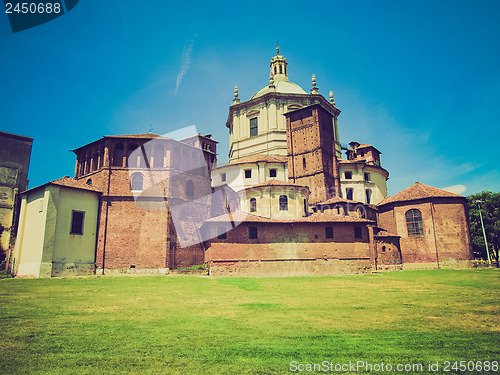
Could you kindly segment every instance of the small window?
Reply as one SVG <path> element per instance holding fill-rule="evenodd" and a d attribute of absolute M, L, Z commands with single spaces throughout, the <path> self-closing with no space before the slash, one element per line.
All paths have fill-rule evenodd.
<path fill-rule="evenodd" d="M 245 175 L 245 178 L 251 178 L 252 176 L 252 170 L 250 169 L 248 169 L 244 171 Z"/>
<path fill-rule="evenodd" d="M 143 177 L 141 173 L 133 173 L 131 177 L 131 190 L 134 191 L 142 191 L 143 189 Z"/>
<path fill-rule="evenodd" d="M 226 173 L 222 173 L 221 176 L 221 181 L 224 182 L 226 181 Z"/>
<path fill-rule="evenodd" d="M 92 186 L 92 180 L 90 177 L 86 182 L 87 185 Z"/>
<path fill-rule="evenodd" d="M 371 203 L 372 190 L 371 189 L 367 189 L 365 190 L 366 196 L 366 203 L 369 204 Z"/>
<path fill-rule="evenodd" d="M 256 212 L 257 210 L 256 198 L 251 198 L 250 201 L 250 212 Z"/>
<path fill-rule="evenodd" d="M 361 239 L 362 237 L 362 231 L 361 227 L 354 227 L 354 237 L 357 239 Z"/>
<path fill-rule="evenodd" d="M 277 177 L 277 169 L 270 169 L 270 177 L 273 178 Z"/>
<path fill-rule="evenodd" d="M 353 190 L 355 189 L 351 188 L 346 188 L 346 199 L 351 200 L 353 200 Z"/>
<path fill-rule="evenodd" d="M 304 156 L 302 161 L 303 165 L 303 169 L 306 169 L 306 160 Z"/>
<path fill-rule="evenodd" d="M 406 212 L 405 217 L 406 216 L 407 227 L 409 236 L 422 236 L 423 234 L 423 229 L 422 216 L 421 212 L 417 209 L 410 209 L 410 210 Z"/>
<path fill-rule="evenodd" d="M 258 238 L 258 234 L 257 227 L 249 227 L 249 239 L 256 239 Z"/>
<path fill-rule="evenodd" d="M 83 235 L 83 231 L 84 219 L 85 212 L 81 211 L 72 211 L 72 215 L 71 228 L 70 234 L 72 234 Z"/>
<path fill-rule="evenodd" d="M 366 181 L 370 181 L 370 173 L 364 173 L 364 180 Z"/>
<path fill-rule="evenodd" d="M 192 181 L 190 180 L 189 179 L 186 183 L 186 197 L 189 198 L 193 198 L 194 196 L 194 185 Z"/>
<path fill-rule="evenodd" d="M 250 137 L 257 136 L 258 134 L 258 120 L 257 118 L 253 118 L 251 119 L 250 120 Z"/>
<path fill-rule="evenodd" d="M 333 227 L 325 227 L 325 237 L 328 238 L 333 238 Z"/>
<path fill-rule="evenodd" d="M 352 179 L 352 171 L 345 171 L 344 174 L 345 179 Z"/>
<path fill-rule="evenodd" d="M 221 233 L 216 237 L 219 239 L 227 239 L 227 235 L 226 228 L 224 227 L 218 227 L 218 233 Z"/>
<path fill-rule="evenodd" d="M 288 210 L 288 197 L 285 195 L 280 195 L 279 200 L 280 211 L 284 211 Z"/>
<path fill-rule="evenodd" d="M 386 251 L 386 246 L 382 246 L 382 252 L 385 253 Z"/>

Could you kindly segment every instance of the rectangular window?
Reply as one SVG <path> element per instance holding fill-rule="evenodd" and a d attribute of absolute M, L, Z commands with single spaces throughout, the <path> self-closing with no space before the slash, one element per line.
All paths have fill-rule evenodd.
<path fill-rule="evenodd" d="M 352 172 L 350 171 L 345 171 L 344 174 L 345 179 L 352 179 Z"/>
<path fill-rule="evenodd" d="M 251 119 L 250 120 L 250 137 L 257 136 L 258 134 L 258 120 L 257 118 L 253 118 Z"/>
<path fill-rule="evenodd" d="M 221 181 L 224 182 L 226 181 L 226 173 L 222 173 L 221 176 Z"/>
<path fill-rule="evenodd" d="M 371 189 L 367 189 L 365 190 L 366 196 L 366 203 L 369 204 L 371 203 L 371 199 L 372 191 Z"/>
<path fill-rule="evenodd" d="M 355 189 L 351 188 L 346 188 L 346 199 L 351 200 L 353 200 L 353 190 Z"/>
<path fill-rule="evenodd" d="M 257 227 L 249 227 L 249 239 L 257 239 L 258 236 Z"/>
<path fill-rule="evenodd" d="M 252 170 L 250 169 L 248 169 L 244 171 L 245 175 L 245 178 L 251 178 L 252 174 Z"/>
<path fill-rule="evenodd" d="M 364 173 L 364 180 L 366 181 L 370 181 L 370 173 Z"/>
<path fill-rule="evenodd" d="M 83 235 L 83 231 L 84 219 L 85 212 L 81 211 L 72 211 L 72 215 L 71 228 L 70 234 L 72 234 Z"/>
<path fill-rule="evenodd" d="M 328 238 L 333 238 L 333 227 L 325 227 L 325 237 Z"/>
<path fill-rule="evenodd" d="M 270 169 L 270 176 L 271 178 L 275 177 L 273 178 L 277 177 L 277 169 Z"/>
<path fill-rule="evenodd" d="M 256 198 L 251 198 L 250 201 L 250 212 L 255 212 L 257 211 Z"/>
<path fill-rule="evenodd" d="M 216 237 L 219 239 L 227 239 L 227 235 L 226 228 L 224 227 L 218 227 L 218 231 L 219 235 Z"/>
<path fill-rule="evenodd" d="M 354 237 L 357 239 L 361 239 L 362 237 L 362 231 L 361 227 L 354 227 Z"/>

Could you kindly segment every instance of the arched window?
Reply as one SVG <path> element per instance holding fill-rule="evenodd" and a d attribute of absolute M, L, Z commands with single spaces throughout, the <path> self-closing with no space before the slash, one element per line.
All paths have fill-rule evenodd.
<path fill-rule="evenodd" d="M 288 210 L 288 197 L 285 195 L 280 195 L 279 200 L 280 211 L 281 210 Z"/>
<path fill-rule="evenodd" d="M 282 68 L 283 70 L 282 65 L 279 66 L 279 71 L 281 75 L 283 72 Z"/>
<path fill-rule="evenodd" d="M 423 229 L 422 216 L 421 212 L 417 209 L 410 209 L 405 213 L 407 226 L 409 236 L 422 236 L 423 234 Z"/>
<path fill-rule="evenodd" d="M 121 167 L 123 166 L 124 146 L 122 143 L 115 145 L 113 155 L 113 163 L 112 165 L 117 167 Z"/>
<path fill-rule="evenodd" d="M 131 190 L 134 191 L 142 191 L 143 189 L 143 177 L 141 173 L 133 173 L 131 177 Z"/>
<path fill-rule="evenodd" d="M 87 179 L 86 183 L 87 185 L 92 186 L 92 179 L 90 178 L 88 179 Z"/>
<path fill-rule="evenodd" d="M 256 198 L 251 198 L 250 201 L 250 212 L 256 212 L 257 210 Z"/>
<path fill-rule="evenodd" d="M 194 196 L 194 185 L 192 181 L 190 180 L 189 179 L 186 183 L 186 197 L 189 198 L 193 198 Z"/>
<path fill-rule="evenodd" d="M 304 156 L 302 161 L 303 165 L 303 169 L 306 169 L 306 160 Z"/>

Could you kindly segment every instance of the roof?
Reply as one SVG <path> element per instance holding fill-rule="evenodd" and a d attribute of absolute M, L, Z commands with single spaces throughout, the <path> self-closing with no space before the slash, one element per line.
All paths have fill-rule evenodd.
<path fill-rule="evenodd" d="M 103 138 L 135 138 L 150 139 L 159 138 L 170 139 L 172 138 L 165 137 L 158 135 L 150 133 L 146 133 L 148 134 L 137 134 L 123 135 L 119 135 L 103 136 Z"/>
<path fill-rule="evenodd" d="M 335 196 L 323 202 L 319 202 L 314 204 L 315 205 L 328 205 L 333 204 L 340 203 L 363 204 L 362 202 L 351 200 Z"/>
<path fill-rule="evenodd" d="M 281 186 L 296 187 L 304 189 L 308 189 L 308 187 L 290 182 L 281 181 L 276 179 L 272 179 L 265 182 L 258 184 L 246 187 L 240 191 L 257 188 L 275 186 Z"/>
<path fill-rule="evenodd" d="M 386 198 L 376 206 L 379 206 L 391 203 L 398 202 L 410 201 L 422 199 L 433 198 L 464 198 L 463 196 L 440 189 L 436 188 L 418 182 L 395 195 L 391 197 Z"/>
<path fill-rule="evenodd" d="M 386 238 L 393 237 L 400 237 L 399 235 L 395 234 L 392 233 L 385 230 L 382 230 L 376 234 L 375 233 L 375 237 L 388 237 Z"/>
<path fill-rule="evenodd" d="M 9 133 L 2 131 L 0 131 L 0 136 L 5 137 L 12 138 L 20 140 L 28 141 L 32 142 L 34 140 L 32 139 L 34 138 L 25 136 Z"/>
<path fill-rule="evenodd" d="M 73 188 L 101 193 L 101 190 L 96 187 L 91 186 L 86 184 L 86 182 L 82 179 L 76 180 L 66 175 L 65 177 L 51 181 L 47 183 L 27 190 L 22 193 L 23 194 L 30 192 L 48 185 L 53 185 L 66 187 Z"/>
<path fill-rule="evenodd" d="M 287 80 L 274 80 L 275 89 L 276 90 L 272 92 L 282 93 L 305 94 L 307 94 L 300 86 Z M 251 99 L 257 98 L 271 92 L 269 85 L 266 85 L 252 96 Z"/>
<path fill-rule="evenodd" d="M 233 164 L 254 163 L 258 162 L 277 163 L 286 163 L 288 159 L 284 156 L 276 155 L 251 155 L 253 156 L 248 156 L 240 159 L 229 162 L 229 164 Z"/>
<path fill-rule="evenodd" d="M 222 215 L 206 220 L 207 223 L 229 222 L 233 221 L 238 222 L 244 222 L 253 223 L 257 222 L 268 223 L 286 223 L 290 224 L 297 223 L 316 223 L 320 222 L 331 223 L 335 222 L 340 223 L 361 223 L 370 224 L 374 222 L 372 220 L 364 219 L 350 216 L 321 214 L 319 213 L 297 219 L 289 220 L 282 220 L 272 219 L 240 211 L 235 211 L 237 212 Z"/>

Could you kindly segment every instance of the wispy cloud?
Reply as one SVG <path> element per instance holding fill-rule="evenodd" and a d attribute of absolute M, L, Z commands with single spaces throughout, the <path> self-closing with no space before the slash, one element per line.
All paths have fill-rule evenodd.
<path fill-rule="evenodd" d="M 188 71 L 190 67 L 191 63 L 191 56 L 194 44 L 194 39 L 193 39 L 186 45 L 184 47 L 181 58 L 180 64 L 180 68 L 177 76 L 175 94 L 177 94 L 178 89 L 184 77 Z"/>

